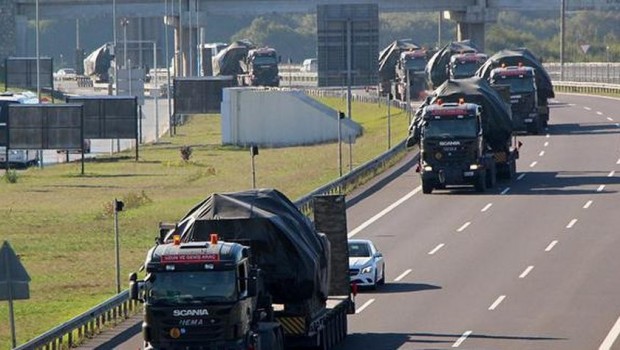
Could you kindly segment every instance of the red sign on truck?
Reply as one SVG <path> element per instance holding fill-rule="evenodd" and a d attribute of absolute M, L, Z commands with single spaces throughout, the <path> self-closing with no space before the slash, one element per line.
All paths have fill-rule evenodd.
<path fill-rule="evenodd" d="M 160 258 L 162 263 L 198 263 L 219 261 L 219 257 L 218 254 L 186 254 L 182 255 L 164 255 Z"/>

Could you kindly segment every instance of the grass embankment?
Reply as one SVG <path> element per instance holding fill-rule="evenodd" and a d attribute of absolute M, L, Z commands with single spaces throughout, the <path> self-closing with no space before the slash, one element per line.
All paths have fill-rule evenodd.
<path fill-rule="evenodd" d="M 195 204 L 214 192 L 245 190 L 251 187 L 250 155 L 247 149 L 221 146 L 220 115 L 195 116 L 185 125 L 178 128 L 178 135 L 172 138 L 163 138 L 160 144 L 140 147 L 140 160 L 136 162 L 132 151 L 86 163 L 84 176 L 80 175 L 80 163 L 64 164 L 20 172 L 16 184 L 0 179 L 0 241 L 8 240 L 21 259 L 32 279 L 30 286 L 31 299 L 15 301 L 16 331 L 19 344 L 79 314 L 112 296 L 115 292 L 114 231 L 111 202 L 116 198 L 125 201 L 125 210 L 119 214 L 122 278 L 122 288 L 126 289 L 128 272 L 134 271 L 143 263 L 146 252 L 158 234 L 158 222 L 178 220 Z M 262 149 L 255 159 L 257 187 L 276 187 L 293 200 L 338 177 L 337 143 L 330 143 L 316 146 Z M 359 166 L 387 149 L 387 118 L 385 106 L 370 104 L 353 104 L 353 120 L 363 125 L 364 133 L 353 146 L 353 166 Z M 392 108 L 392 145 L 406 137 L 407 115 Z M 0 302 L 0 349 L 10 348 L 10 332 L 7 302 Z M 346 101 L 339 99 L 320 100 L 336 109 L 345 110 Z M 191 145 L 193 152 L 188 162 L 181 160 L 180 149 L 182 145 Z M 343 145 L 343 170 L 348 170 L 349 148 Z"/>

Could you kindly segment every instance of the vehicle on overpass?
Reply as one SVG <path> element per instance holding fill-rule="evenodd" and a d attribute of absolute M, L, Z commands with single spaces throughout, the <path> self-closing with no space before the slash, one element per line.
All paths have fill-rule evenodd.
<path fill-rule="evenodd" d="M 509 86 L 513 125 L 515 131 L 525 131 L 534 134 L 540 134 L 543 130 L 544 121 L 541 113 L 536 84 L 536 72 L 534 68 L 525 66 L 511 66 L 507 67 L 499 67 L 492 70 L 489 77 L 489 82 L 493 85 L 505 85 Z"/>
<path fill-rule="evenodd" d="M 435 189 L 443 189 L 449 186 L 473 185 L 476 191 L 481 192 L 496 185 L 497 177 L 511 178 L 515 176 L 520 144 L 513 135 L 510 106 L 485 80 L 475 77 L 471 78 L 448 80 L 437 89 L 418 110 L 410 128 L 410 136 L 406 143 L 409 147 L 419 143 L 420 151 L 419 163 L 417 169 L 421 176 L 423 194 L 429 194 Z"/>
<path fill-rule="evenodd" d="M 385 263 L 383 255 L 376 247 L 371 240 L 363 239 L 348 239 L 349 261 L 349 271 L 351 283 L 361 287 L 368 287 L 375 289 L 379 286 L 385 284 Z"/>
<path fill-rule="evenodd" d="M 145 265 L 147 275 L 144 280 L 138 280 L 135 273 L 130 276 L 130 298 L 144 302 L 143 336 L 148 349 L 264 349 L 275 350 L 308 346 L 330 349 L 345 337 L 347 332 L 347 314 L 355 311 L 348 274 L 347 232 L 322 234 L 317 231 L 310 221 L 282 193 L 272 189 L 264 189 L 212 195 L 196 206 L 177 224 L 162 228 L 159 243 L 148 252 Z M 328 202 L 320 212 L 327 213 L 323 217 L 317 214 L 315 202 L 315 225 L 346 227 L 346 214 L 338 212 L 344 205 L 331 206 Z M 333 225 L 334 213 L 344 221 Z"/>

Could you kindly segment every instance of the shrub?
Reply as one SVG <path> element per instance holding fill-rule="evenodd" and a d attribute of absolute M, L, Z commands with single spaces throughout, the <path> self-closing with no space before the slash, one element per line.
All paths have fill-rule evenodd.
<path fill-rule="evenodd" d="M 16 170 L 8 169 L 3 177 L 7 183 L 17 183 L 18 179 L 19 179 L 19 175 Z"/>
<path fill-rule="evenodd" d="M 182 160 L 187 162 L 188 161 L 190 160 L 192 154 L 192 150 L 191 146 L 189 146 L 185 145 L 180 148 L 180 152 Z"/>

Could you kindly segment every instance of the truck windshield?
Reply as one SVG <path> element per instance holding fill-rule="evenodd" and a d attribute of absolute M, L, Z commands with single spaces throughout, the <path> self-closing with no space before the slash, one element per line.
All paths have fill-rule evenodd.
<path fill-rule="evenodd" d="M 452 77 L 457 78 L 461 78 L 470 77 L 474 75 L 477 70 L 480 66 L 480 63 L 473 61 L 467 61 L 465 62 L 454 62 L 451 66 L 451 73 Z"/>
<path fill-rule="evenodd" d="M 152 275 L 147 284 L 149 300 L 152 304 L 170 304 L 175 305 L 199 303 L 206 300 L 211 301 L 234 301 L 236 298 L 237 282 L 234 270 L 218 271 L 187 271 L 163 272 Z"/>
<path fill-rule="evenodd" d="M 534 88 L 534 85 L 531 78 L 521 78 L 514 76 L 516 77 L 497 77 L 496 79 L 492 79 L 492 84 L 501 84 L 510 85 L 510 89 L 511 93 L 525 93 L 532 92 Z"/>
<path fill-rule="evenodd" d="M 421 57 L 417 57 L 413 58 L 408 58 L 405 62 L 405 67 L 410 70 L 422 71 L 424 70 L 427 63 L 425 58 Z"/>
<path fill-rule="evenodd" d="M 468 118 L 464 119 L 440 119 L 428 121 L 424 129 L 424 138 L 439 138 L 443 139 L 448 138 L 458 138 L 462 137 L 473 138 L 477 136 L 477 126 L 476 119 L 472 118 Z"/>
<path fill-rule="evenodd" d="M 273 56 L 255 56 L 253 60 L 253 64 L 256 65 L 276 65 L 277 63 L 277 61 L 275 57 Z"/>

